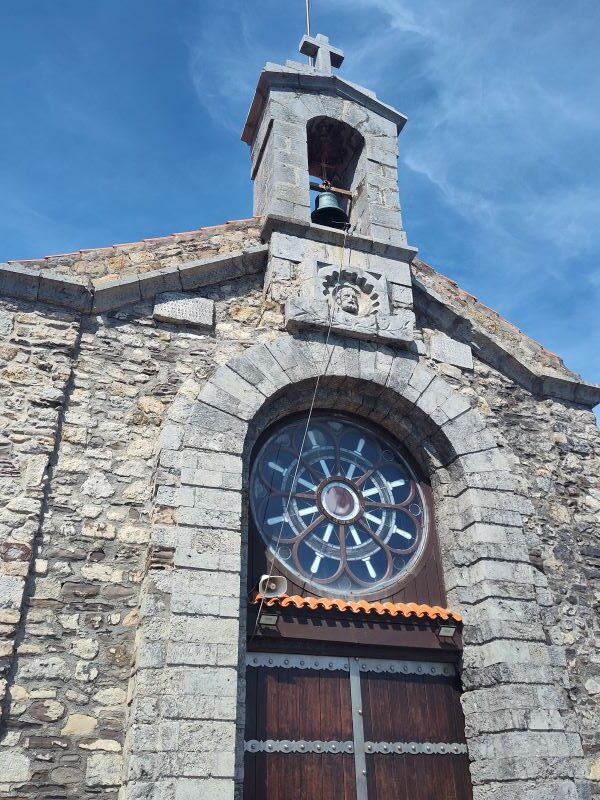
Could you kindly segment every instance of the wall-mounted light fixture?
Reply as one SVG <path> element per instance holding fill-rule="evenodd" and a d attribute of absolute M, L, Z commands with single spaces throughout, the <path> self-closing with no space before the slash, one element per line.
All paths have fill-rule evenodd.
<path fill-rule="evenodd" d="M 439 639 L 445 642 L 448 642 L 453 639 L 459 627 L 453 621 L 448 620 L 446 621 L 441 621 L 439 622 L 435 631 Z"/>
<path fill-rule="evenodd" d="M 278 621 L 279 615 L 275 613 L 262 612 L 258 619 L 258 625 L 266 627 L 276 627 Z"/>

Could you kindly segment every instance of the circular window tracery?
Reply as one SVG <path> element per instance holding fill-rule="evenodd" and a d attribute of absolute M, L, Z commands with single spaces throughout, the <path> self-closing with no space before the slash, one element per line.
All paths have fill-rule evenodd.
<path fill-rule="evenodd" d="M 368 595 L 396 584 L 418 561 L 426 540 L 428 521 L 425 500 L 416 477 L 392 441 L 350 416 L 318 414 L 313 416 L 307 430 L 305 417 L 283 423 L 270 433 L 256 455 L 250 476 L 250 505 L 255 524 L 270 554 L 294 580 L 320 594 L 351 596 Z"/>

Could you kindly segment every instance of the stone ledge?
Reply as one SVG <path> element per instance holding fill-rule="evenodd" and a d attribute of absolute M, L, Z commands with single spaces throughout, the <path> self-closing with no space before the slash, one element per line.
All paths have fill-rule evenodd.
<path fill-rule="evenodd" d="M 0 296 L 9 296 L 61 306 L 85 314 L 99 314 L 145 300 L 153 299 L 156 295 L 166 291 L 191 290 L 259 272 L 265 268 L 268 251 L 268 245 L 261 245 L 242 251 L 237 251 L 224 255 L 191 261 L 177 266 L 117 278 L 80 281 L 66 274 L 47 270 L 32 269 L 10 264 L 0 264 Z"/>
<path fill-rule="evenodd" d="M 268 243 L 273 232 L 283 233 L 320 243 L 338 246 L 345 246 L 357 251 L 381 256 L 411 264 L 417 254 L 418 250 L 412 246 L 391 244 L 354 233 L 345 236 L 343 232 L 335 229 L 291 219 L 282 215 L 269 214 L 265 218 L 261 231 L 261 239 Z"/>
<path fill-rule="evenodd" d="M 413 330 L 413 318 L 412 311 L 394 315 L 381 313 L 368 317 L 355 317 L 342 311 L 330 315 L 329 307 L 326 302 L 309 300 L 301 297 L 290 297 L 285 303 L 285 326 L 291 333 L 303 330 L 316 330 L 325 332 L 329 329 L 341 335 L 356 339 L 376 342 L 406 349 L 415 349 Z"/>

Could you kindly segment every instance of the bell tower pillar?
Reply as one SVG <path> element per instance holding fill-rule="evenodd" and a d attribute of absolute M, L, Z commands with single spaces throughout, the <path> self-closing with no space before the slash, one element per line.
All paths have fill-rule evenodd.
<path fill-rule="evenodd" d="M 311 183 L 340 190 L 337 196 L 353 233 L 390 245 L 406 246 L 406 235 L 402 225 L 398 188 L 397 161 L 397 137 L 407 119 L 392 107 L 381 102 L 372 91 L 342 79 L 333 71 L 341 66 L 344 58 L 342 51 L 332 46 L 327 37 L 320 34 L 315 37 L 303 36 L 299 51 L 310 58 L 314 65 L 290 61 L 283 65 L 267 63 L 261 74 L 241 139 L 251 146 L 252 177 L 254 184 L 254 214 L 284 217 L 307 225 L 311 224 Z"/>

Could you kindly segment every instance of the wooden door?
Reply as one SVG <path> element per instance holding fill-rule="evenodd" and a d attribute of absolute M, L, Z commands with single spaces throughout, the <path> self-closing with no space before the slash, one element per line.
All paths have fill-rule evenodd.
<path fill-rule="evenodd" d="M 400 677 L 388 672 L 366 671 L 361 673 L 361 687 L 365 744 L 365 765 L 369 798 L 384 800 L 395 798 L 406 798 L 412 800 L 471 800 L 472 796 L 467 751 L 464 735 L 464 719 L 460 702 L 460 694 L 455 675 L 431 674 L 425 668 L 422 674 L 407 674 Z"/>
<path fill-rule="evenodd" d="M 352 746 L 353 731 L 350 691 L 346 659 L 270 654 L 248 654 L 244 800 L 356 800 L 356 792 Z"/>
<path fill-rule="evenodd" d="M 249 653 L 247 659 L 247 689 L 244 800 L 471 800 L 472 796 L 458 684 L 454 665 L 428 662 L 282 654 Z"/>

